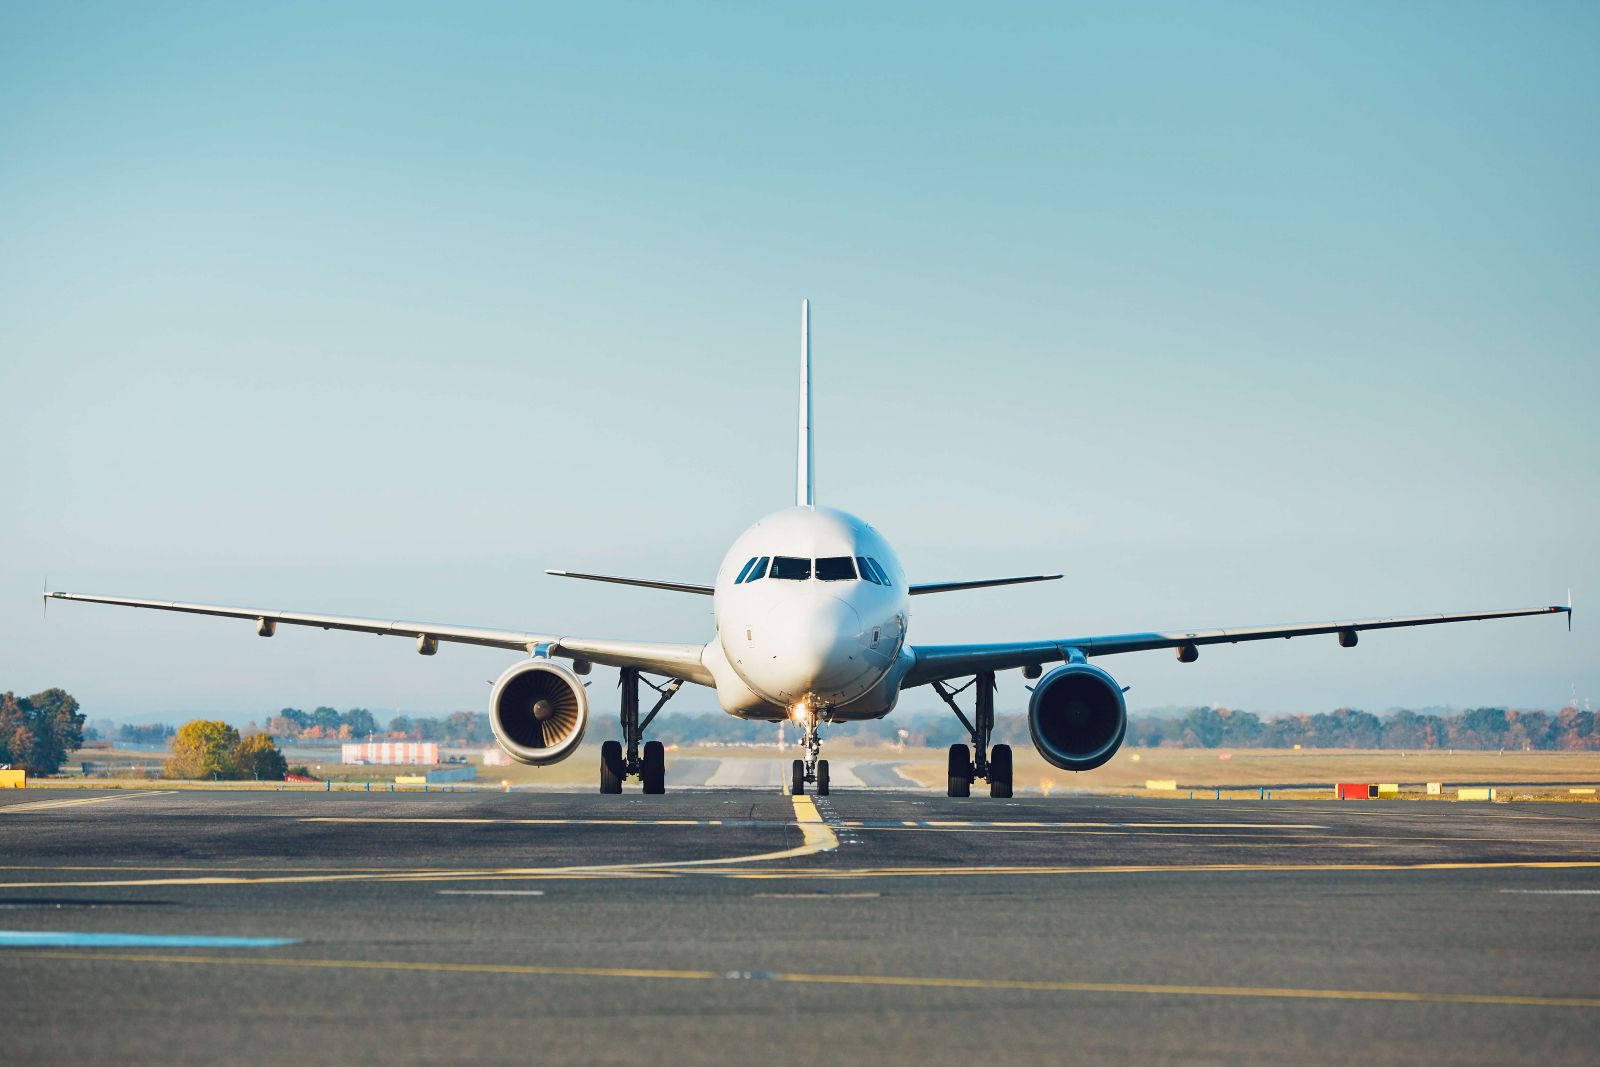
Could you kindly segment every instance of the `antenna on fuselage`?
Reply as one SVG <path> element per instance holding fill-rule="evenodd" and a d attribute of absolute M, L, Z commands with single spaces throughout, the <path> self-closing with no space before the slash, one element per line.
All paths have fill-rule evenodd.
<path fill-rule="evenodd" d="M 811 508 L 815 506 L 814 480 L 814 453 L 811 406 L 810 352 L 809 327 L 809 300 L 802 300 L 801 332 L 800 389 L 796 505 Z"/>

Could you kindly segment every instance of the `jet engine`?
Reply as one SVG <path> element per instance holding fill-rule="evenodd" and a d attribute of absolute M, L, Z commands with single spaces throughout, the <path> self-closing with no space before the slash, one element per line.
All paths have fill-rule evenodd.
<path fill-rule="evenodd" d="M 570 668 L 547 659 L 529 659 L 510 667 L 497 679 L 491 691 L 489 712 L 491 725 L 498 744 L 513 759 L 526 765 L 554 764 L 573 753 L 583 736 L 590 716 L 586 690 L 578 677 Z"/>
<path fill-rule="evenodd" d="M 1049 671 L 1034 688 L 1028 710 L 1030 731 L 1034 745 L 1046 761 L 1063 770 L 1084 771 L 1099 767 L 1111 758 L 1123 742 L 1128 718 L 1122 691 L 1113 678 L 1100 668 L 1086 663 L 1070 663 Z"/>

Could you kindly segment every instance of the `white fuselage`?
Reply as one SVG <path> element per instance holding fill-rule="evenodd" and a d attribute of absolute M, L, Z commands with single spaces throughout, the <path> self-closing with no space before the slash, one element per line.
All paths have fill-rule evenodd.
<path fill-rule="evenodd" d="M 718 638 L 705 649 L 705 663 L 715 678 L 720 703 L 726 711 L 744 718 L 776 720 L 793 716 L 797 707 L 817 713 L 824 721 L 882 717 L 895 705 L 899 678 L 911 661 L 905 650 L 908 595 L 903 569 L 886 540 L 865 521 L 832 508 L 793 507 L 775 512 L 756 522 L 734 542 L 717 573 L 714 589 L 714 614 Z"/>

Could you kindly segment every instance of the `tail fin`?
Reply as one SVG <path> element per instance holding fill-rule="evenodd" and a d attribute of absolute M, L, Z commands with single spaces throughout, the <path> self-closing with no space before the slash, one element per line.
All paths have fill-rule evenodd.
<path fill-rule="evenodd" d="M 815 506 L 814 482 L 814 453 L 811 406 L 810 351 L 809 322 L 809 300 L 802 300 L 801 333 L 800 388 L 796 505 L 810 508 Z"/>

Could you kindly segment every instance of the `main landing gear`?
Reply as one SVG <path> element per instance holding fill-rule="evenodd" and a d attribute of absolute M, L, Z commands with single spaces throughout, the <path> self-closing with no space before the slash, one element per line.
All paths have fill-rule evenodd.
<path fill-rule="evenodd" d="M 989 745 L 994 725 L 994 705 L 995 677 L 993 672 L 982 672 L 966 685 L 953 690 L 940 681 L 932 682 L 933 687 L 965 726 L 971 738 L 971 747 L 958 744 L 950 746 L 948 757 L 947 795 L 951 797 L 970 797 L 973 780 L 988 779 L 991 798 L 1010 798 L 1013 794 L 1013 764 L 1011 746 L 1003 744 Z M 973 720 L 969 721 L 954 699 L 961 692 L 975 687 L 975 708 Z"/>
<path fill-rule="evenodd" d="M 807 782 L 814 783 L 816 796 L 829 796 L 829 761 L 820 758 L 819 720 L 815 709 L 807 708 L 804 714 L 798 721 L 802 729 L 801 743 L 807 750 L 807 758 L 792 760 L 790 791 L 795 796 L 804 795 Z"/>
<path fill-rule="evenodd" d="M 639 777 L 645 794 L 662 794 L 665 790 L 664 745 L 658 741 L 642 742 L 643 733 L 655 716 L 681 687 L 681 679 L 672 679 L 659 687 L 643 677 L 636 668 L 623 668 L 620 675 L 621 701 L 620 720 L 624 741 L 608 740 L 602 744 L 600 763 L 600 793 L 605 794 L 621 794 L 624 780 L 632 776 Z M 641 681 L 659 693 L 659 699 L 641 722 L 639 712 L 639 685 Z"/>

